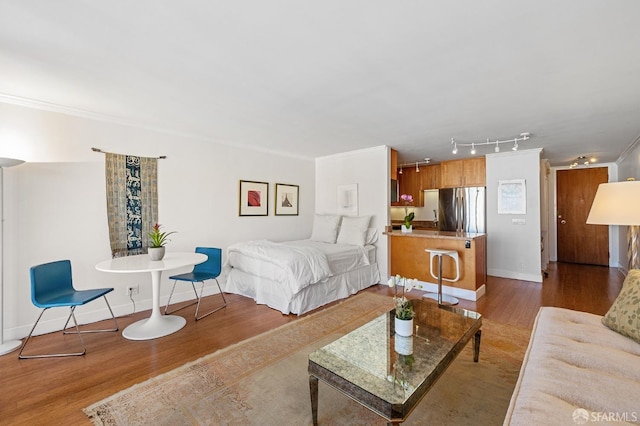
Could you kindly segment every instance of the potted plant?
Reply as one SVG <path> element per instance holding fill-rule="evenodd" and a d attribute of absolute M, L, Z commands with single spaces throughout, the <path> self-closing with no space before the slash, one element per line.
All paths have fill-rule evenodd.
<path fill-rule="evenodd" d="M 415 313 L 410 302 L 405 296 L 405 292 L 411 291 L 415 284 L 416 279 L 408 279 L 399 275 L 397 275 L 390 278 L 388 282 L 389 287 L 393 287 L 395 290 L 394 299 L 395 311 L 394 309 L 395 325 L 395 331 L 397 335 L 404 336 L 412 336 L 413 332 L 413 320 Z M 401 296 L 398 296 L 398 286 L 402 284 L 403 287 Z"/>
<path fill-rule="evenodd" d="M 148 251 L 151 260 L 155 261 L 160 260 L 164 257 L 165 251 L 165 244 L 169 241 L 168 236 L 176 232 L 175 231 L 169 232 L 165 232 L 161 231 L 162 225 L 156 223 L 149 234 L 149 241 L 150 245 Z"/>
<path fill-rule="evenodd" d="M 412 222 L 415 217 L 415 212 L 408 212 L 408 206 L 410 206 L 413 201 L 413 196 L 410 194 L 402 194 L 400 198 L 403 202 L 405 207 L 405 213 L 404 222 L 402 225 L 401 231 L 404 233 L 408 233 L 412 232 Z"/>

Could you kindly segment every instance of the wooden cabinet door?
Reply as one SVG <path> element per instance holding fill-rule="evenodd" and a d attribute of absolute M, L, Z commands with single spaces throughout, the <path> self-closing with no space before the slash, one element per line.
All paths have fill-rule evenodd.
<path fill-rule="evenodd" d="M 422 189 L 421 176 L 423 169 L 420 169 L 420 172 L 417 172 L 415 167 L 406 167 L 402 169 L 402 174 L 399 174 L 399 182 L 400 194 L 409 194 L 413 196 L 414 201 L 413 205 L 419 207 L 424 206 L 424 199 Z M 399 205 L 404 205 L 401 201 Z"/>
<path fill-rule="evenodd" d="M 421 190 L 440 189 L 440 165 L 430 165 L 421 168 Z"/>
<path fill-rule="evenodd" d="M 398 168 L 397 163 L 398 153 L 395 149 L 390 149 L 390 179 L 395 180 L 399 179 L 398 178 Z"/>
<path fill-rule="evenodd" d="M 459 187 L 463 185 L 464 167 L 463 160 L 453 160 L 451 161 L 444 161 L 440 164 L 441 180 L 441 188 L 450 188 Z"/>
<path fill-rule="evenodd" d="M 485 157 L 475 157 L 477 158 L 464 159 L 464 187 L 486 186 L 486 162 Z"/>

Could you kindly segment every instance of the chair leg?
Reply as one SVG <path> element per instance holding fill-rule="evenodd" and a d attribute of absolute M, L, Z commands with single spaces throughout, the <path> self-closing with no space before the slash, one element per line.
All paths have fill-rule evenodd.
<path fill-rule="evenodd" d="M 204 282 L 202 282 L 201 290 L 200 291 L 200 295 L 198 298 L 198 305 L 196 309 L 195 316 L 196 321 L 197 321 L 210 315 L 227 306 L 227 303 L 225 298 L 218 281 L 216 277 L 215 280 L 218 286 L 221 295 L 223 300 L 223 305 L 218 307 L 215 309 L 199 317 L 198 318 L 198 313 L 204 287 Z"/>
<path fill-rule="evenodd" d="M 77 322 L 74 312 L 75 306 L 69 308 L 71 309 L 70 317 L 72 317 L 77 333 L 71 333 L 73 334 L 77 334 L 83 349 L 82 352 L 70 353 L 49 354 L 31 355 L 23 355 L 23 352 L 28 342 L 32 336 L 33 332 L 44 313 L 48 308 L 43 309 L 34 325 L 31 330 L 29 334 L 23 343 L 19 353 L 19 359 L 26 359 L 43 358 L 56 357 L 77 356 L 81 356 L 86 354 L 86 348 L 83 341 Z"/>
<path fill-rule="evenodd" d="M 194 302 L 181 307 L 173 310 L 172 311 L 168 311 L 168 310 L 170 303 L 171 298 L 174 292 L 177 281 L 178 280 L 174 280 L 174 284 L 171 291 L 169 298 L 165 307 L 164 313 L 165 315 L 174 313 L 180 310 L 193 305 L 197 303 L 198 302 Z M 195 296 L 198 297 L 195 287 L 193 282 L 191 282 Z"/>
<path fill-rule="evenodd" d="M 114 332 L 119 330 L 116 318 L 105 295 L 103 296 L 109 310 L 112 316 L 114 323 L 115 327 L 111 329 L 89 330 L 82 330 L 78 333 L 87 333 L 110 332 Z M 63 334 L 75 334 L 75 331 L 67 331 L 67 325 L 71 317 L 70 315 L 67 320 L 63 329 Z"/>

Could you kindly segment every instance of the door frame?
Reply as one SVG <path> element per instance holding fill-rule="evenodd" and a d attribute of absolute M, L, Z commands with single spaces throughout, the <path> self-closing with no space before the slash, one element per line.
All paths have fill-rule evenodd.
<path fill-rule="evenodd" d="M 556 191 L 557 177 L 557 171 L 572 169 L 568 166 L 560 166 L 556 167 L 551 167 L 551 171 L 548 182 L 549 186 L 548 190 L 553 202 L 549 204 L 548 214 L 549 232 L 549 255 L 551 261 L 557 261 L 557 195 Z M 626 268 L 626 260 L 622 265 L 620 262 L 620 234 L 618 226 L 609 226 L 609 267 Z M 618 167 L 616 163 L 607 163 L 599 164 L 595 163 L 592 167 L 608 167 L 609 182 L 618 182 Z"/>

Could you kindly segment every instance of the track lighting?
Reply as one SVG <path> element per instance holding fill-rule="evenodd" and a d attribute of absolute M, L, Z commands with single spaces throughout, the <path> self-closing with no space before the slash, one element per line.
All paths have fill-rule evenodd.
<path fill-rule="evenodd" d="M 499 153 L 500 151 L 500 144 L 505 143 L 514 143 L 512 150 L 517 151 L 519 147 L 518 142 L 527 140 L 531 138 L 531 134 L 527 132 L 523 132 L 519 136 L 512 139 L 504 140 L 493 140 L 487 139 L 483 142 L 473 142 L 465 143 L 456 141 L 454 138 L 451 138 L 451 143 L 453 146 L 452 153 L 455 155 L 458 151 L 457 147 L 458 143 L 462 146 L 466 146 L 471 147 L 470 155 L 475 155 L 477 151 L 475 146 L 490 145 L 495 144 L 494 152 Z"/>

